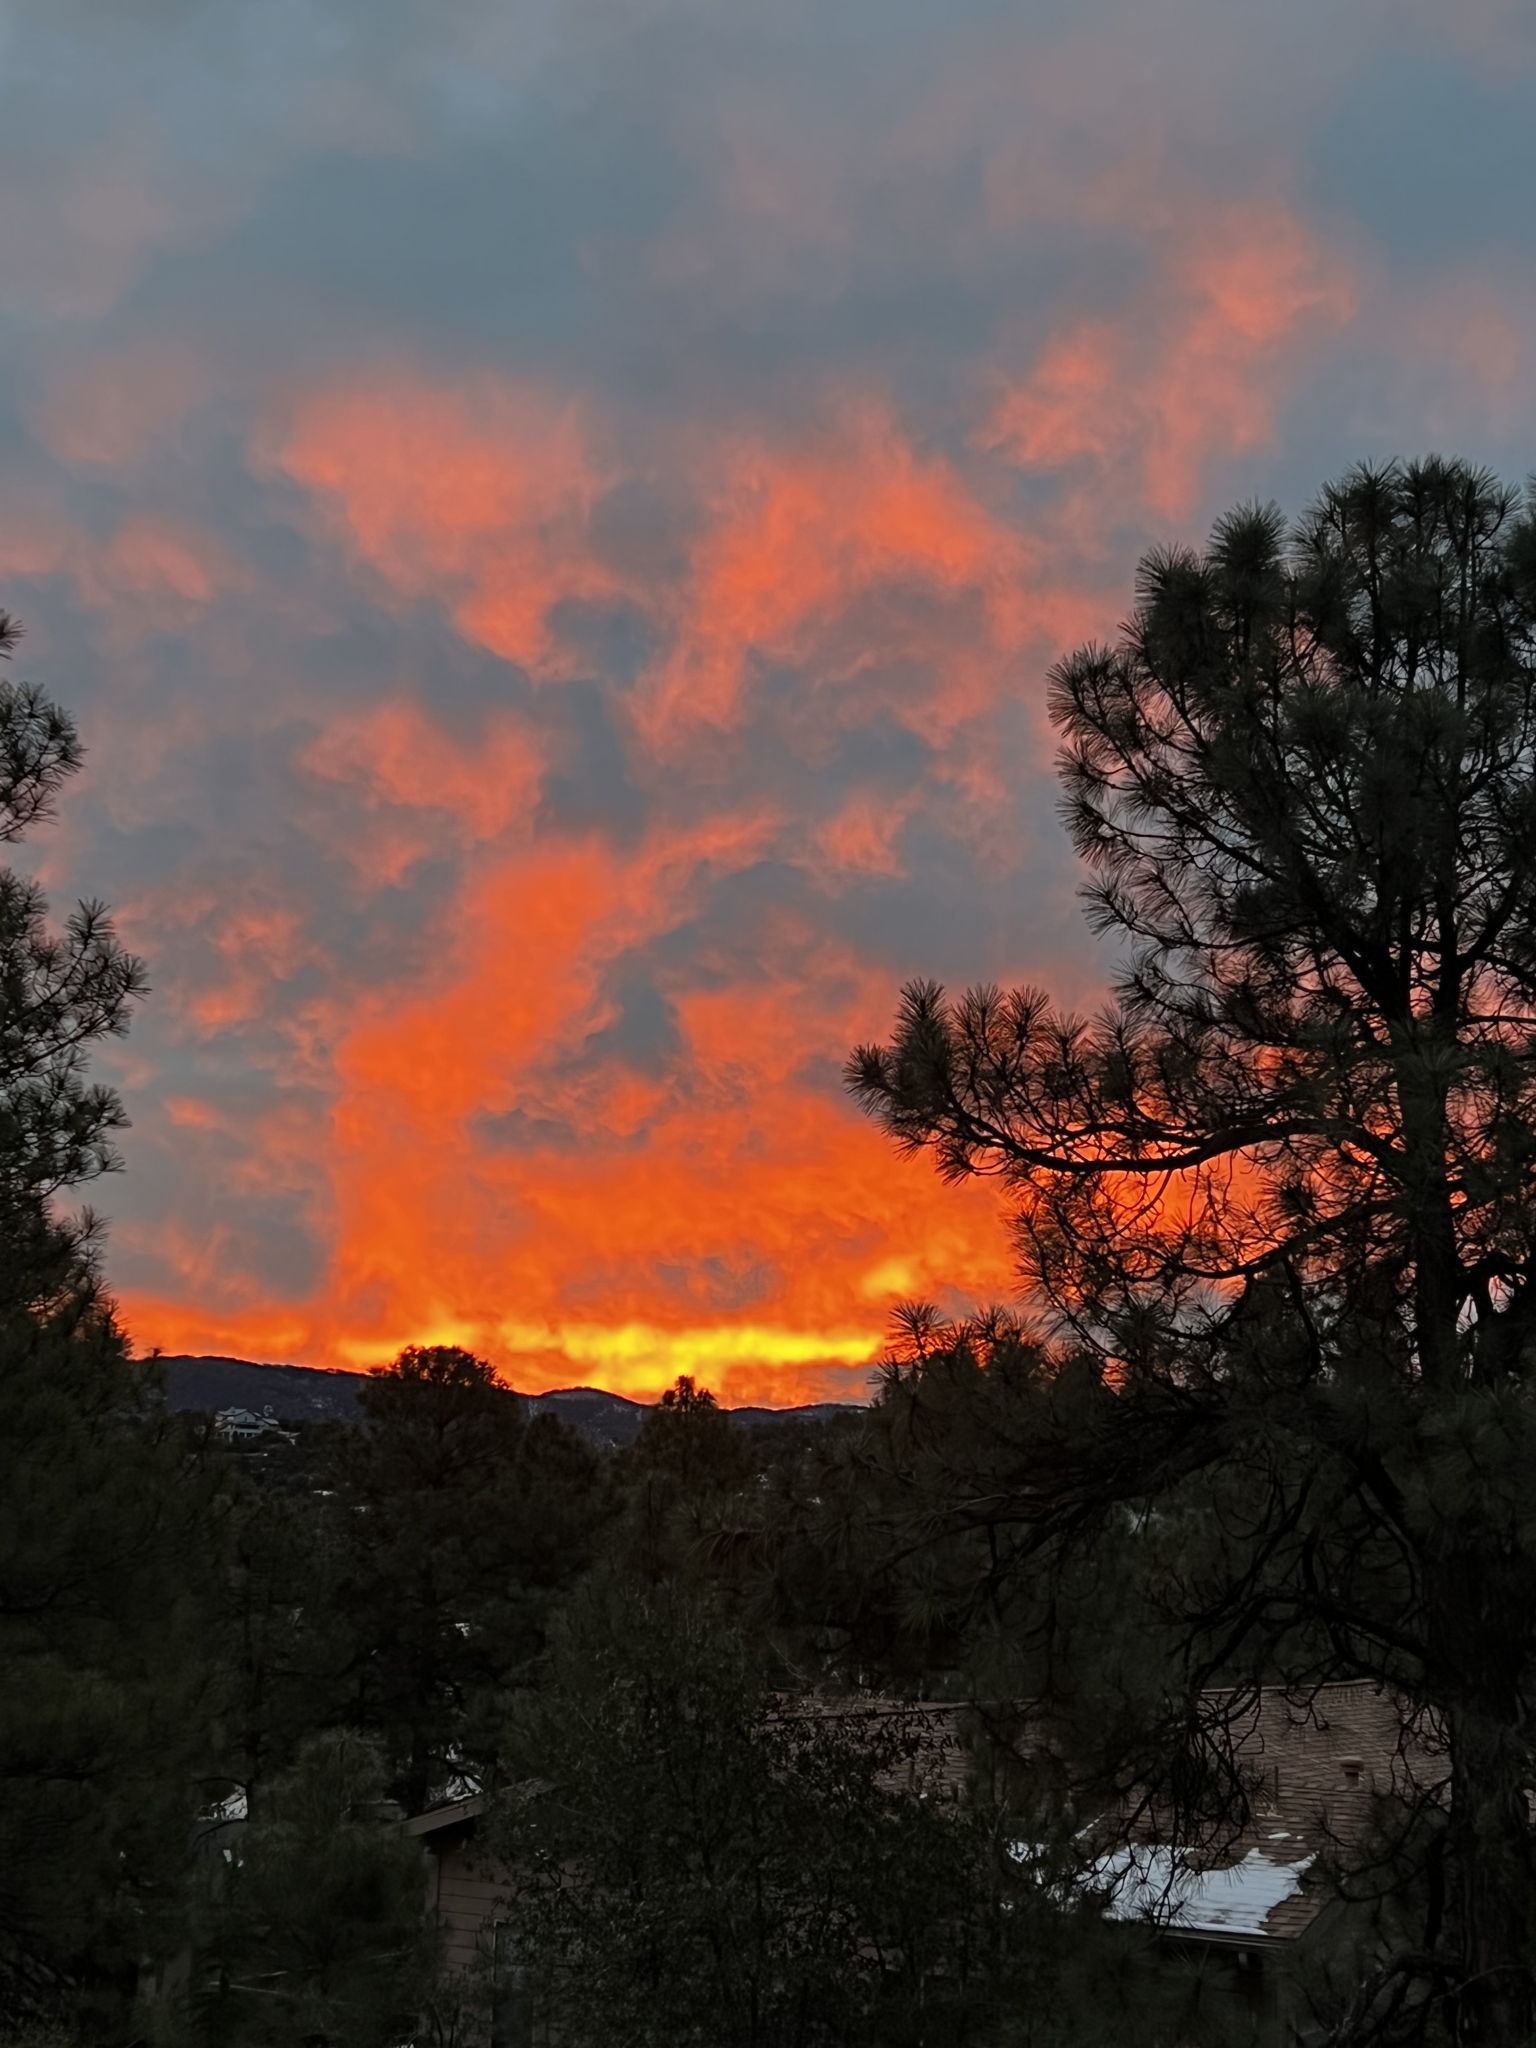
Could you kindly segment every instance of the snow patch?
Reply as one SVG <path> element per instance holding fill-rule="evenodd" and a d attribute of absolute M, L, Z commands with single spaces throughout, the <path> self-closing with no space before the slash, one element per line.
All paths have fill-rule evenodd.
<path fill-rule="evenodd" d="M 1272 1910 L 1301 1891 L 1301 1878 L 1313 1860 L 1309 1854 L 1294 1862 L 1279 1861 L 1256 1847 L 1235 1864 L 1222 1869 L 1191 1869 L 1176 1849 L 1139 1846 L 1120 1850 L 1096 1861 L 1087 1889 L 1111 1891 L 1105 1917 L 1120 1921 L 1149 1920 L 1168 1927 L 1214 1933 L 1261 1933 Z"/>

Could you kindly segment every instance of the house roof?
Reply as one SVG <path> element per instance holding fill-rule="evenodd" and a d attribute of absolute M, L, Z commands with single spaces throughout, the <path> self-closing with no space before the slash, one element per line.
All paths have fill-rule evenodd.
<path fill-rule="evenodd" d="M 1104 1896 L 1107 1918 L 1156 1924 L 1174 1935 L 1255 1945 L 1292 1941 L 1306 1931 L 1331 1899 L 1330 1863 L 1361 1849 L 1381 1797 L 1411 1798 L 1439 1785 L 1446 1771 L 1430 1730 L 1401 1699 L 1365 1681 L 1294 1691 L 1276 1688 L 1207 1695 L 1214 1719 L 1225 1725 L 1235 1758 L 1254 1788 L 1250 1825 L 1225 1844 L 1195 1848 L 1159 1839 L 1145 1816 L 1132 1823 L 1132 1840 L 1116 1840 L 1110 1815 L 1084 1832 L 1105 1844 L 1084 1869 L 1082 1890 Z M 972 1776 L 973 1749 L 965 1728 L 968 1709 L 949 1703 L 901 1701 L 879 1696 L 811 1695 L 780 1700 L 784 1718 L 836 1717 L 897 1738 L 898 1760 L 880 1774 L 891 1790 L 962 1793 Z M 401 1824 L 433 1849 L 472 1827 L 487 1803 L 480 1794 L 445 1800 Z"/>
<path fill-rule="evenodd" d="M 478 1794 L 442 1802 L 400 1822 L 401 1832 L 429 1841 L 433 1837 L 473 1823 L 483 1812 L 486 1804 L 485 1795 Z"/>
<path fill-rule="evenodd" d="M 867 1731 L 872 1745 L 877 1739 L 896 1753 L 894 1761 L 878 1773 L 878 1781 L 888 1789 L 957 1795 L 967 1788 L 973 1771 L 973 1749 L 962 1728 L 963 1709 L 949 1703 L 901 1700 L 879 1695 L 813 1695 L 784 1695 L 778 1708 L 784 1720 L 804 1722 L 812 1718 L 834 1719 Z"/>
<path fill-rule="evenodd" d="M 1279 1918 L 1305 1900 L 1304 1881 L 1315 1859 L 1309 1852 L 1292 1861 L 1257 1846 L 1224 1867 L 1190 1868 L 1175 1849 L 1154 1845 L 1132 1845 L 1096 1861 L 1091 1889 L 1109 1888 L 1106 1918 L 1122 1921 L 1155 1921 L 1171 1930 L 1213 1935 L 1277 1937 Z"/>
<path fill-rule="evenodd" d="M 1206 1696 L 1227 1731 L 1233 1757 L 1253 1788 L 1251 1822 L 1238 1836 L 1216 1848 L 1193 1849 L 1155 1839 L 1151 1824 L 1139 1822 L 1132 1842 L 1109 1849 L 1094 1863 L 1094 1889 L 1102 1879 L 1110 1918 L 1151 1920 L 1173 1932 L 1264 1941 L 1291 1941 L 1304 1933 L 1335 1894 L 1329 1870 L 1361 1856 L 1382 1798 L 1412 1799 L 1438 1787 L 1446 1773 L 1432 1729 L 1400 1698 L 1364 1680 L 1296 1692 L 1280 1688 Z"/>

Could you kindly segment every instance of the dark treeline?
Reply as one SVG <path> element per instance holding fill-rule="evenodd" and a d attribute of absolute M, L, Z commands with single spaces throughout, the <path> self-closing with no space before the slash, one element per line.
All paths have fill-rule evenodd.
<path fill-rule="evenodd" d="M 118 1103 L 85 1078 L 90 1043 L 124 1027 L 145 979 L 94 905 L 52 934 L 35 889 L 0 875 L 0 1435 L 0 2036 L 16 2042 L 377 2048 L 500 2040 L 634 2048 L 1068 2048 L 1091 2043 L 1529 2044 L 1536 2036 L 1536 1667 L 1536 508 L 1464 465 L 1436 462 L 1351 473 L 1293 527 L 1255 507 L 1220 522 L 1207 549 L 1149 556 L 1117 645 L 1080 651 L 1052 674 L 1067 822 L 1088 868 L 1090 915 L 1122 948 L 1114 998 L 1095 1020 L 1062 1016 L 1042 992 L 908 988 L 892 1042 L 853 1055 L 849 1083 L 896 1140 L 951 1174 L 994 1173 L 1014 1218 L 1029 1317 L 904 1310 L 867 1412 L 746 1431 L 681 1379 L 625 1451 L 599 1455 L 461 1350 L 413 1347 L 372 1377 L 357 1428 L 311 1424 L 253 1450 L 222 1445 L 207 1418 L 168 1415 L 113 1315 L 90 1220 L 66 1220 L 54 1197 L 111 1166 Z M 1435 1770 L 1320 1867 L 1348 1907 L 1278 2006 L 1257 2007 L 1238 1967 L 1106 1915 L 1090 1877 L 1118 1841 L 1229 1845 L 1252 1826 L 1262 1791 L 1234 1750 L 1235 1702 L 1344 1681 L 1379 1685 Z M 423 1908 L 423 1854 L 401 1819 L 473 1792 L 506 1893 L 498 1972 L 446 1973 Z M 68 719 L 32 690 L 0 690 L 0 838 L 36 822 L 79 757 Z M 901 1701 L 950 1706 L 972 1756 L 964 1796 L 953 1788 Z"/>

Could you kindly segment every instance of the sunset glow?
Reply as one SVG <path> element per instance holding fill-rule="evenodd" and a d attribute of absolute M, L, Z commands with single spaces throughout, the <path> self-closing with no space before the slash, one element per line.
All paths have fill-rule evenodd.
<path fill-rule="evenodd" d="M 1299 502 L 1342 463 L 1439 442 L 1522 476 L 1535 371 L 1526 223 L 1465 209 L 1454 239 L 1396 234 L 1392 170 L 1343 139 L 1370 129 L 1380 66 L 1413 59 L 1479 132 L 1536 60 L 1513 11 L 1294 7 L 1236 41 L 1217 3 L 768 11 L 703 0 L 556 9 L 522 35 L 480 0 L 372 11 L 352 0 L 344 36 L 320 6 L 283 10 L 284 48 L 165 25 L 166 105 L 104 119 L 89 65 L 65 66 L 16 134 L 1 233 L 15 278 L 0 599 L 29 629 L 20 668 L 76 713 L 90 762 L 27 858 L 55 898 L 105 895 L 155 989 L 129 1039 L 100 1062 L 129 1107 L 125 1176 L 90 1193 L 112 1222 L 108 1271 L 139 1346 L 356 1368 L 412 1342 L 469 1344 L 524 1388 L 589 1382 L 647 1396 L 687 1371 L 737 1402 L 861 1397 L 893 1303 L 926 1295 L 950 1308 L 1009 1296 L 1013 1268 L 995 1186 L 947 1189 L 863 1122 L 838 1083 L 849 1046 L 885 1032 L 904 978 L 1031 979 L 1091 1006 L 1110 969 L 1081 926 L 1055 805 L 1042 676 L 1067 646 L 1115 630 L 1142 547 L 1195 536 L 1236 497 Z M 58 55 L 42 15 L 8 46 Z"/>

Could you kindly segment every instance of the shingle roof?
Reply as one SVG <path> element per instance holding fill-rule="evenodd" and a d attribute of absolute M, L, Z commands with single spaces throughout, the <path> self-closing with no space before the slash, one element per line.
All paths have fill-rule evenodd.
<path fill-rule="evenodd" d="M 811 1695 L 785 1695 L 779 1702 L 779 1713 L 788 1721 L 827 1717 L 868 1731 L 869 1741 L 894 1754 L 895 1760 L 879 1773 L 879 1779 L 889 1790 L 917 1790 L 958 1795 L 970 1785 L 973 1768 L 973 1750 L 962 1729 L 962 1709 L 947 1703 L 904 1701 L 880 1695 Z"/>
<path fill-rule="evenodd" d="M 1105 1894 L 1108 1917 L 1153 1921 L 1173 1933 L 1215 1940 L 1270 1942 L 1294 1940 L 1313 1922 L 1330 1897 L 1329 1864 L 1361 1849 L 1380 1797 L 1410 1798 L 1441 1783 L 1446 1771 L 1431 1729 L 1403 1701 L 1366 1681 L 1297 1692 L 1276 1688 L 1207 1697 L 1215 1719 L 1225 1723 L 1234 1756 L 1254 1787 L 1252 1820 L 1243 1832 L 1214 1851 L 1158 1840 L 1145 1818 L 1135 1824 L 1132 1841 L 1114 1840 L 1113 1824 L 1101 1825 L 1104 1847 L 1088 1864 L 1085 1888 Z M 880 1696 L 798 1695 L 781 1698 L 778 1709 L 787 1721 L 830 1716 L 868 1729 L 871 1743 L 896 1754 L 880 1776 L 890 1789 L 961 1794 L 972 1780 L 974 1752 L 966 1731 L 968 1709 L 950 1703 L 902 1701 Z M 404 1823 L 408 1832 L 426 1836 L 473 1824 L 485 1802 L 478 1797 L 447 1802 Z"/>
<path fill-rule="evenodd" d="M 1381 1798 L 1411 1800 L 1436 1787 L 1446 1775 L 1432 1725 L 1398 1697 L 1364 1680 L 1301 1690 L 1273 1688 L 1207 1695 L 1206 1702 L 1253 1794 L 1250 1825 L 1218 1847 L 1196 1848 L 1160 1837 L 1147 1815 L 1136 1819 L 1129 1844 L 1110 1818 L 1086 1834 L 1105 1845 L 1090 1867 L 1089 1887 L 1107 1893 L 1110 1917 L 1154 1920 L 1173 1931 L 1217 1939 L 1288 1941 L 1304 1933 L 1333 1894 L 1330 1870 L 1360 1854 Z M 790 1710 L 862 1717 L 872 1726 L 897 1727 L 912 1740 L 913 1760 L 906 1774 L 887 1772 L 891 1785 L 940 1783 L 958 1793 L 971 1778 L 973 1751 L 965 1732 L 967 1709 L 943 1703 L 864 1699 L 797 1699 Z"/>
<path fill-rule="evenodd" d="M 402 1832 L 414 1836 L 429 1838 L 453 1829 L 470 1826 L 485 1810 L 486 1801 L 483 1795 L 476 1795 L 443 1801 L 400 1822 Z"/>
<path fill-rule="evenodd" d="M 1442 1783 L 1446 1770 L 1431 1727 L 1398 1697 L 1363 1680 L 1296 1692 L 1274 1687 L 1247 1694 L 1208 1695 L 1208 1702 L 1227 1728 L 1233 1756 L 1253 1787 L 1253 1815 L 1243 1832 L 1214 1852 L 1154 1841 L 1152 1828 L 1143 1822 L 1131 1850 L 1109 1850 L 1095 1865 L 1111 1889 L 1112 1914 L 1156 1920 L 1173 1931 L 1287 1941 L 1303 1934 L 1333 1894 L 1329 1870 L 1361 1855 L 1381 1798 L 1411 1800 Z"/>
<path fill-rule="evenodd" d="M 1275 1937 L 1276 1917 L 1304 1898 L 1303 1885 L 1315 1859 L 1307 1853 L 1290 1860 L 1255 1846 L 1229 1865 L 1190 1869 L 1176 1850 L 1154 1845 L 1133 1845 L 1096 1860 L 1087 1890 L 1107 1889 L 1106 1918 L 1153 1921 L 1174 1930 L 1210 1935 Z"/>

